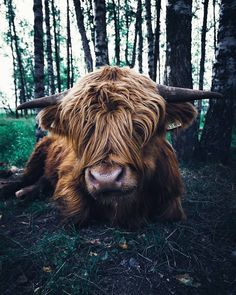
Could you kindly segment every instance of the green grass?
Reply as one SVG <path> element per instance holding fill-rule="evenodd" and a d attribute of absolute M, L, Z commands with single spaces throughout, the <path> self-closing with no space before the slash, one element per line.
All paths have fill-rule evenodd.
<path fill-rule="evenodd" d="M 0 118 L 0 162 L 4 162 L 9 166 L 13 165 L 19 167 L 23 167 L 33 149 L 35 142 L 34 130 L 35 120 L 34 118 L 22 118 L 16 119 L 9 117 L 4 116 L 6 115 L 1 115 Z"/>

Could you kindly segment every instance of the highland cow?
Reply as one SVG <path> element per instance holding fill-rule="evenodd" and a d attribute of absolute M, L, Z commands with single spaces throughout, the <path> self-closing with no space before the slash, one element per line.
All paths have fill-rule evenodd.
<path fill-rule="evenodd" d="M 183 194 L 183 186 L 175 153 L 171 145 L 166 139 L 166 133 L 171 127 L 186 128 L 192 122 L 196 115 L 194 104 L 187 102 L 192 100 L 220 96 L 216 93 L 156 85 L 152 80 L 130 69 L 107 66 L 81 78 L 73 88 L 61 94 L 33 100 L 22 105 L 18 109 L 39 107 L 44 108 L 39 114 L 40 127 L 50 132 L 36 146 L 34 151 L 26 166 L 24 177 L 24 184 L 28 186 L 17 192 L 16 196 L 21 196 L 42 178 L 47 180 L 54 189 L 53 199 L 57 201 L 65 217 L 70 218 L 80 225 L 92 218 L 107 220 L 116 225 L 128 227 L 136 227 L 156 216 L 161 220 L 168 220 L 175 221 L 185 219 L 185 214 L 181 205 L 181 198 Z"/>

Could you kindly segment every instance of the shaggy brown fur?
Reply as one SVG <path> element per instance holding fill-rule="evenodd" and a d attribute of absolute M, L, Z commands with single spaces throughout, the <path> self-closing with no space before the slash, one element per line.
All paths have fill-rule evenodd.
<path fill-rule="evenodd" d="M 155 215 L 164 220 L 179 220 L 185 218 L 180 199 L 183 192 L 183 187 L 175 154 L 171 146 L 165 139 L 167 124 L 177 120 L 185 127 L 190 124 L 196 114 L 192 105 L 188 103 L 174 104 L 166 104 L 163 98 L 158 94 L 155 83 L 148 78 L 129 69 L 122 69 L 115 67 L 106 67 L 83 77 L 59 104 L 44 109 L 39 115 L 42 128 L 50 131 L 50 135 L 42 140 L 37 146 L 26 167 L 25 178 L 28 184 L 34 183 L 42 175 L 48 179 L 55 188 L 53 198 L 59 202 L 66 217 L 72 217 L 79 225 L 92 217 L 107 219 L 113 223 L 128 227 L 137 226 Z M 131 168 L 128 181 L 138 183 L 134 194 L 117 198 L 115 196 L 97 201 L 93 199 L 86 185 L 84 175 L 86 169 L 105 162 Z"/>

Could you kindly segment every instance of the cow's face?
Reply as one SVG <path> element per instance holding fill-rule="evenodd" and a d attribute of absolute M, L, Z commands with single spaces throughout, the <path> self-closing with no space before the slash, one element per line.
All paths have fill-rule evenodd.
<path fill-rule="evenodd" d="M 68 144 L 72 146 L 78 161 L 76 167 L 78 175 L 88 193 L 96 200 L 106 202 L 119 198 L 135 198 L 142 186 L 145 177 L 151 177 L 158 168 L 156 164 L 159 153 L 159 148 L 165 139 L 166 129 L 169 120 L 174 121 L 174 109 L 176 108 L 178 121 L 186 125 L 192 120 L 194 113 L 192 106 L 185 104 L 177 106 L 167 105 L 162 97 L 158 94 L 155 83 L 148 78 L 128 69 L 112 68 L 108 67 L 88 75 L 79 81 L 61 103 L 55 106 L 47 108 L 41 113 L 41 123 L 44 128 L 67 138 Z"/>

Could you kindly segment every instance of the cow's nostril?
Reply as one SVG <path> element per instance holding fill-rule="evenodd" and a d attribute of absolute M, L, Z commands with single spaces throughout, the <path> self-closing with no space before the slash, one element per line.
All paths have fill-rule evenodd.
<path fill-rule="evenodd" d="M 96 186 L 109 186 L 116 185 L 120 184 L 124 176 L 125 170 L 123 167 L 117 165 L 117 166 L 104 169 L 102 166 L 88 169 L 86 173 L 87 181 L 92 184 Z"/>

